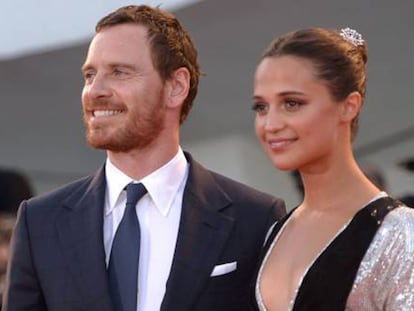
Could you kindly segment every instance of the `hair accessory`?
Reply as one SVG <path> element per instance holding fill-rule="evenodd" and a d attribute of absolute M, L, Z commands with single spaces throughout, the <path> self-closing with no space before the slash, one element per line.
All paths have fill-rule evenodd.
<path fill-rule="evenodd" d="M 359 34 L 356 30 L 346 27 L 348 28 L 341 29 L 340 34 L 341 37 L 355 46 L 364 45 L 364 41 L 362 38 L 361 34 Z"/>

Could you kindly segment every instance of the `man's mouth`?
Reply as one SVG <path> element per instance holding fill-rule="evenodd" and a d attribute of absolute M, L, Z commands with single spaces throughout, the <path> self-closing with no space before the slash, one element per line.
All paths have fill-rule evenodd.
<path fill-rule="evenodd" d="M 117 115 L 122 113 L 124 111 L 120 110 L 93 110 L 92 113 L 93 117 L 104 117 Z"/>

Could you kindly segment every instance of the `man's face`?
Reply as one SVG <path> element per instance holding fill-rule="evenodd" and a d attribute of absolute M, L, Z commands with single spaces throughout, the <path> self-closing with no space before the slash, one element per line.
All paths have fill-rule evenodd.
<path fill-rule="evenodd" d="M 90 145 L 96 148 L 109 150 L 115 152 L 124 152 L 148 147 L 160 134 L 164 128 L 165 108 L 165 88 L 162 80 L 153 65 L 147 35 L 147 31 L 144 26 L 133 24 L 123 24 L 106 28 L 97 33 L 91 43 L 85 63 L 82 68 L 84 83 L 82 98 L 84 121 L 87 131 L 87 139 Z"/>

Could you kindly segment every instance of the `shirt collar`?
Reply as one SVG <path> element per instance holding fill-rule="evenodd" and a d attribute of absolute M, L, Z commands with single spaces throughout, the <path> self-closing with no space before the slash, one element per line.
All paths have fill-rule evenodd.
<path fill-rule="evenodd" d="M 188 163 L 181 148 L 179 148 L 177 154 L 167 163 L 155 171 L 138 181 L 135 181 L 112 164 L 108 157 L 106 161 L 105 166 L 105 170 L 107 186 L 107 202 L 105 210 L 105 215 L 110 214 L 120 198 L 120 196 L 126 185 L 132 182 L 142 182 L 146 188 L 151 199 L 156 207 L 163 216 L 167 216 L 170 210 L 176 194 L 188 175 Z"/>

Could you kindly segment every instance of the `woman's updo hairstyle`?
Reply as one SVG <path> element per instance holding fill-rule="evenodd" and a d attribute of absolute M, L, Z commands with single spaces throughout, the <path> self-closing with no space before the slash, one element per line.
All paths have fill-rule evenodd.
<path fill-rule="evenodd" d="M 321 28 L 310 28 L 291 32 L 273 41 L 265 51 L 262 58 L 284 56 L 294 56 L 307 59 L 312 62 L 316 70 L 317 77 L 325 82 L 331 94 L 332 98 L 336 101 L 344 100 L 349 94 L 356 91 L 360 93 L 363 100 L 364 100 L 366 89 L 366 78 L 367 48 L 364 41 L 356 31 L 348 28 L 343 29 L 339 32 Z M 358 114 L 353 120 L 351 126 L 351 137 L 354 138 L 356 134 L 358 126 Z"/>

